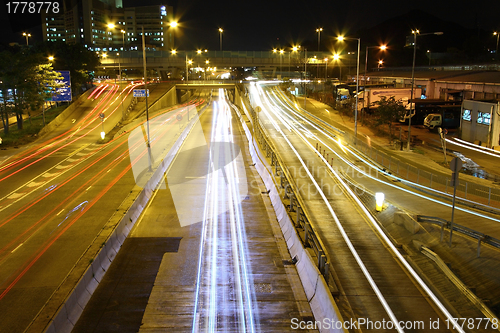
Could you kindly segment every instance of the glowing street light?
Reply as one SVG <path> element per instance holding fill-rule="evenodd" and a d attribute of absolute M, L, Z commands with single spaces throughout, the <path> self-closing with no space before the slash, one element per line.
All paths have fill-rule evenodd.
<path fill-rule="evenodd" d="M 364 83 L 366 86 L 367 82 L 367 70 L 368 54 L 368 50 L 371 48 L 378 48 L 382 51 L 384 51 L 388 48 L 387 47 L 386 45 L 383 45 L 379 46 L 367 46 L 366 49 L 365 67 L 364 76 Z"/>
<path fill-rule="evenodd" d="M 320 37 L 321 33 L 323 30 L 323 28 L 319 28 L 317 29 L 316 30 L 317 34 L 318 32 L 318 52 L 320 49 Z"/>
<path fill-rule="evenodd" d="M 340 70 L 339 77 L 339 81 L 341 84 L 341 66 L 339 62 L 340 59 L 340 55 L 338 54 L 334 54 L 333 56 L 333 60 L 337 61 L 337 63 L 339 63 L 339 72 Z"/>
<path fill-rule="evenodd" d="M 494 35 L 497 37 L 496 43 L 496 47 L 495 56 L 496 60 L 498 60 L 498 49 L 499 41 L 500 33 L 499 33 L 495 31 L 493 34 Z"/>
<path fill-rule="evenodd" d="M 175 29 L 178 25 L 178 23 L 177 21 L 173 21 L 169 23 L 170 28 L 173 28 L 168 30 L 171 30 L 172 38 L 172 46 L 170 47 L 174 48 L 175 46 Z"/>
<path fill-rule="evenodd" d="M 54 57 L 53 56 L 49 56 L 48 59 L 50 62 L 54 61 Z"/>
<path fill-rule="evenodd" d="M 28 47 L 28 38 L 32 36 L 31 35 L 30 33 L 23 32 L 23 36 L 25 36 L 26 40 L 26 44 Z"/>
<path fill-rule="evenodd" d="M 384 193 L 380 192 L 376 192 L 378 193 L 375 193 L 376 205 L 376 211 L 378 212 L 382 211 L 384 203 L 385 196 Z"/>

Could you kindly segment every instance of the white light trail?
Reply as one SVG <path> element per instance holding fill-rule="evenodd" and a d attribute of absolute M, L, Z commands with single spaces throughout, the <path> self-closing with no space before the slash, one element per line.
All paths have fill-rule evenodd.
<path fill-rule="evenodd" d="M 449 320 L 449 321 L 453 323 L 455 329 L 460 332 L 464 332 L 458 324 L 453 319 L 453 317 L 425 283 L 401 254 L 392 243 L 385 233 L 382 230 L 371 214 L 361 202 L 350 188 L 341 178 L 338 174 L 323 156 L 320 153 L 319 156 L 337 179 L 342 185 L 363 211 L 365 215 L 370 221 L 373 227 L 378 231 L 379 235 L 383 238 L 385 243 L 398 258 L 408 271 L 424 290 Z M 306 138 L 302 136 L 298 130 L 294 130 L 312 150 L 315 150 L 312 144 Z M 320 192 L 330 210 L 329 202 L 321 191 Z M 312 181 L 317 184 L 307 168 L 305 169 L 310 176 Z M 297 153 L 294 148 L 290 145 L 291 148 Z M 289 142 L 286 136 L 285 139 Z M 337 222 L 336 216 L 334 217 L 336 221 Z M 318 190 L 319 192 L 319 187 L 317 185 Z M 305 166 L 301 160 L 301 163 Z"/>
<path fill-rule="evenodd" d="M 300 155 L 280 128 L 279 132 L 288 144 L 290 148 L 294 153 L 316 188 L 317 191 L 321 196 L 326 206 L 334 220 L 343 238 L 363 273 L 376 295 L 380 302 L 391 319 L 391 320 L 399 332 L 405 332 L 401 327 L 399 322 L 373 279 L 353 245 L 324 193 L 311 173 Z M 260 100 L 260 98 L 257 94 L 256 98 Z M 300 135 L 299 131 L 296 132 Z"/>
<path fill-rule="evenodd" d="M 345 163 L 349 165 L 359 173 L 364 175 L 369 178 L 387 186 L 389 186 L 407 193 L 430 201 L 451 208 L 453 204 L 446 203 L 398 186 L 375 177 L 358 167 L 350 161 L 340 155 L 330 146 L 316 135 L 305 128 L 301 123 L 296 123 L 301 127 L 312 135 L 314 139 L 320 143 Z M 418 187 L 446 196 L 450 196 L 449 194 L 415 183 L 380 170 L 379 168 L 372 163 L 356 153 L 348 147 L 341 144 L 331 135 L 326 132 L 311 121 L 298 113 L 290 107 L 285 106 L 297 116 L 306 122 L 329 139 L 336 143 L 343 151 L 347 150 L 358 159 L 363 161 L 367 165 L 389 177 L 412 185 Z M 500 219 L 495 218 L 475 211 L 456 206 L 455 209 L 483 218 L 500 223 Z"/>

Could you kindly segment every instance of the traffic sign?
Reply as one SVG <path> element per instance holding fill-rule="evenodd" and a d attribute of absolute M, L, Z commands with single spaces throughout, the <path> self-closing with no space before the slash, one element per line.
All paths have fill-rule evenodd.
<path fill-rule="evenodd" d="M 133 92 L 133 97 L 146 97 L 146 90 L 144 89 L 134 89 Z M 149 88 L 147 91 L 147 95 L 149 98 Z"/>
<path fill-rule="evenodd" d="M 459 172 L 462 168 L 462 166 L 463 164 L 461 159 L 457 157 L 454 157 L 450 163 L 450 168 L 452 172 Z"/>

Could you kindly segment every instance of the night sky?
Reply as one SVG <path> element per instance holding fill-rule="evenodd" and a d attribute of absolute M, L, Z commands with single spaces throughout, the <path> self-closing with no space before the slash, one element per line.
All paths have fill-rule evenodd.
<path fill-rule="evenodd" d="M 165 4 L 172 5 L 180 26 L 175 36 L 177 48 L 183 50 L 194 50 L 200 48 L 219 50 L 219 27 L 223 27 L 223 50 L 268 50 L 274 47 L 307 42 L 317 44 L 316 28 L 320 27 L 324 29 L 320 37 L 326 46 L 327 39 L 342 33 L 349 35 L 363 29 L 369 29 L 387 20 L 404 14 L 416 9 L 426 12 L 442 20 L 456 23 L 468 29 L 480 28 L 486 31 L 493 31 L 500 28 L 500 0 L 479 0 L 466 2 L 443 0 L 426 1 L 382 0 L 311 1 L 289 0 L 285 1 L 267 0 L 252 0 L 248 1 L 234 0 L 209 1 L 205 0 L 179 0 L 175 1 L 159 0 L 123 0 L 125 6 L 131 6 L 155 4 Z M 1 42 L 26 43 L 21 33 L 26 30 L 34 36 L 33 41 L 41 39 L 40 14 L 7 15 L 6 3 L 11 0 L 3 0 L 0 15 Z"/>

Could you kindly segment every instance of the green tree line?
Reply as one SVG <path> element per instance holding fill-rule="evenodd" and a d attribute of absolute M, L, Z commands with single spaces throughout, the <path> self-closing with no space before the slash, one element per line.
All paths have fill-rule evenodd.
<path fill-rule="evenodd" d="M 42 107 L 43 103 L 51 98 L 62 84 L 62 77 L 57 70 L 66 70 L 70 71 L 72 94 L 77 95 L 81 91 L 81 87 L 86 84 L 91 84 L 93 78 L 92 73 L 99 64 L 99 60 L 96 54 L 88 50 L 79 44 L 69 44 L 62 42 L 46 42 L 30 47 L 12 46 L 0 51 L 0 116 L 5 133 L 9 132 L 9 115 L 15 114 L 18 129 L 23 129 L 23 114 L 29 113 Z"/>

